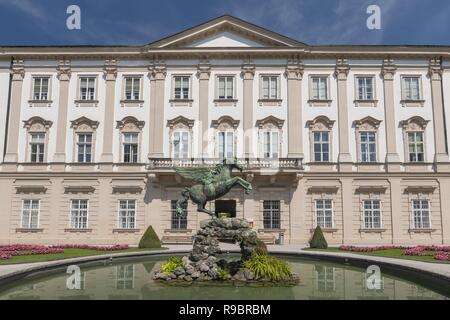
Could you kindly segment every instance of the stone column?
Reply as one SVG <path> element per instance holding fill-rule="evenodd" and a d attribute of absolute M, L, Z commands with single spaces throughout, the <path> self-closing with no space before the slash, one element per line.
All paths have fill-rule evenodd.
<path fill-rule="evenodd" d="M 253 122 L 253 81 L 255 73 L 255 65 L 249 62 L 245 62 L 242 66 L 242 70 L 241 75 L 243 79 L 243 119 L 244 141 L 244 158 L 254 158 L 253 145 L 254 132 L 255 126 Z"/>
<path fill-rule="evenodd" d="M 381 75 L 383 79 L 384 99 L 385 126 L 386 146 L 387 150 L 386 159 L 385 158 L 387 171 L 400 171 L 400 158 L 397 150 L 396 135 L 397 125 L 396 127 L 395 112 L 394 87 L 394 76 L 397 69 L 392 59 L 385 59 L 382 66 Z"/>
<path fill-rule="evenodd" d="M 150 142 L 150 152 L 149 157 L 158 158 L 164 157 L 164 150 L 163 146 L 164 140 L 164 104 L 164 88 L 166 73 L 166 67 L 164 63 L 159 62 L 155 63 L 151 71 L 151 80 L 153 83 L 154 88 L 152 92 L 154 92 L 154 97 L 151 101 L 150 110 L 150 117 L 154 118 L 152 122 L 153 126 L 151 130 Z"/>
<path fill-rule="evenodd" d="M 399 200 L 403 198 L 402 197 L 401 178 L 392 178 L 388 181 L 390 182 L 390 200 L 391 208 L 390 212 L 391 216 L 392 234 L 392 244 L 398 245 L 400 244 L 404 244 L 403 233 L 406 233 L 408 230 L 404 231 L 405 225 L 402 226 L 402 214 L 404 210 L 402 207 L 402 201 Z"/>
<path fill-rule="evenodd" d="M 23 81 L 25 73 L 24 64 L 22 60 L 14 60 L 11 67 L 11 75 L 10 102 L 9 119 L 7 135 L 7 146 L 6 153 L 4 159 L 4 163 L 18 163 L 18 149 L 19 133 L 21 126 L 20 120 L 21 112 L 21 101 Z"/>
<path fill-rule="evenodd" d="M 303 130 L 302 107 L 301 103 L 302 99 L 301 84 L 304 69 L 302 64 L 298 61 L 294 60 L 295 61 L 289 61 L 286 67 L 287 88 L 288 94 L 287 98 L 288 108 L 288 158 L 304 158 L 303 149 Z"/>
<path fill-rule="evenodd" d="M 348 64 L 346 59 L 337 59 L 335 70 L 335 76 L 337 80 L 338 109 L 339 137 L 339 153 L 338 157 L 339 169 L 341 171 L 351 171 L 352 161 L 351 155 L 349 151 L 349 135 L 350 127 L 348 121 L 348 110 L 347 87 L 347 78 L 350 68 Z"/>
<path fill-rule="evenodd" d="M 117 75 L 117 67 L 116 60 L 106 60 L 103 70 L 106 83 L 105 106 L 103 126 L 103 151 L 101 157 L 101 163 L 113 163 L 113 148 L 114 126 L 115 95 L 115 87 Z"/>
<path fill-rule="evenodd" d="M 343 244 L 351 244 L 355 243 L 355 239 L 354 235 L 358 232 L 354 228 L 354 221 L 353 217 L 355 213 L 353 209 L 353 203 L 352 199 L 353 193 L 353 178 L 342 178 L 341 181 L 342 206 L 342 214 L 343 236 Z"/>
<path fill-rule="evenodd" d="M 208 110 L 209 98 L 208 94 L 209 90 L 209 84 L 210 74 L 211 68 L 209 62 L 201 62 L 198 66 L 197 76 L 199 80 L 199 110 L 198 137 L 198 157 L 203 159 L 208 157 L 208 143 L 209 139 L 208 134 L 209 123 Z"/>
<path fill-rule="evenodd" d="M 436 164 L 441 163 L 447 163 L 449 160 L 445 145 L 446 141 L 445 137 L 444 110 L 443 104 L 442 83 L 442 67 L 440 58 L 436 58 L 430 60 L 429 70 L 428 75 L 431 81 L 432 104 L 433 112 L 434 137 L 435 147 L 435 155 L 434 160 Z"/>
<path fill-rule="evenodd" d="M 56 151 L 54 155 L 53 162 L 58 163 L 66 163 L 66 150 L 67 128 L 68 99 L 69 85 L 71 74 L 70 60 L 61 60 L 57 68 L 57 76 L 59 80 L 60 88 L 59 93 L 58 116 L 57 130 L 56 141 Z"/>

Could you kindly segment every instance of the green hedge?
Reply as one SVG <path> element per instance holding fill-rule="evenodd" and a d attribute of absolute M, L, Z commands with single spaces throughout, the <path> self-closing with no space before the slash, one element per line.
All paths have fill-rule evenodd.
<path fill-rule="evenodd" d="M 152 227 L 153 226 L 149 226 L 143 235 L 139 243 L 139 248 L 161 248 L 161 243 L 157 235 Z"/>
<path fill-rule="evenodd" d="M 327 241 L 326 240 L 320 227 L 321 226 L 317 226 L 311 239 L 309 243 L 310 244 L 310 248 L 321 249 L 327 249 L 328 247 Z"/>

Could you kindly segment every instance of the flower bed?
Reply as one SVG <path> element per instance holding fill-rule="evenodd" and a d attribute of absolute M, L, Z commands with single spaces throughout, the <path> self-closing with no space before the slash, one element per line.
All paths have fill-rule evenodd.
<path fill-rule="evenodd" d="M 450 246 L 417 246 L 413 247 L 403 246 L 379 246 L 367 247 L 345 246 L 344 245 L 339 247 L 339 250 L 343 251 L 356 252 L 372 252 L 386 250 L 390 250 L 397 249 L 404 250 L 402 254 L 408 256 L 428 256 L 432 257 L 437 260 L 444 261 L 450 261 Z"/>
<path fill-rule="evenodd" d="M 64 253 L 64 249 L 80 249 L 102 251 L 112 251 L 123 250 L 128 249 L 129 246 L 124 244 L 120 244 L 109 246 L 103 246 L 81 245 L 63 245 L 45 246 L 39 245 L 17 244 L 12 245 L 0 245 L 0 260 L 5 260 L 10 258 L 14 256 L 37 255 Z"/>

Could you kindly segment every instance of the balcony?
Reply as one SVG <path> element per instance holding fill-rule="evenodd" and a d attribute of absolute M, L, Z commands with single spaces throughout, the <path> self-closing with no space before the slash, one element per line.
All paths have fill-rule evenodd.
<path fill-rule="evenodd" d="M 275 159 L 245 158 L 238 158 L 238 164 L 244 167 L 244 171 L 273 171 L 294 172 L 303 171 L 303 165 L 302 163 L 303 159 L 299 158 L 279 158 Z M 222 163 L 222 159 L 214 158 L 203 159 L 199 158 L 180 159 L 164 158 L 149 158 L 149 162 L 147 166 L 147 170 L 155 172 L 168 172 L 172 171 L 174 167 L 189 167 L 193 168 L 198 167 L 213 167 L 218 164 Z"/>

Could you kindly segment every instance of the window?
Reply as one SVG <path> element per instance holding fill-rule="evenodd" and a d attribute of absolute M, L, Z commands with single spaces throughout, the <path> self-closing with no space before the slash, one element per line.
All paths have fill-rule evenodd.
<path fill-rule="evenodd" d="M 412 216 L 413 222 L 412 220 L 413 228 L 416 229 L 427 229 L 431 228 L 430 204 L 429 200 L 425 200 L 422 199 L 418 200 L 412 200 Z"/>
<path fill-rule="evenodd" d="M 49 77 L 37 77 L 33 78 L 34 83 L 33 86 L 33 99 L 36 100 L 48 100 L 49 90 Z"/>
<path fill-rule="evenodd" d="M 123 162 L 128 163 L 137 163 L 138 161 L 138 133 L 124 133 L 123 136 L 123 156 L 124 154 Z"/>
<path fill-rule="evenodd" d="M 171 229 L 187 229 L 187 203 L 184 204 L 183 211 L 183 216 L 177 216 L 176 211 L 176 206 L 177 200 L 171 200 Z"/>
<path fill-rule="evenodd" d="M 333 228 L 334 224 L 333 219 L 333 203 L 331 199 L 324 199 L 326 200 L 320 199 L 322 200 L 316 200 L 315 202 L 316 208 L 316 226 L 320 226 L 322 228 Z"/>
<path fill-rule="evenodd" d="M 328 78 L 325 76 L 321 77 L 312 77 L 311 81 L 312 85 L 312 89 L 311 93 L 312 95 L 311 99 L 314 100 L 327 100 L 328 98 Z"/>
<path fill-rule="evenodd" d="M 230 76 L 222 76 L 218 77 L 218 98 L 221 99 L 233 99 L 233 85 L 234 77 Z"/>
<path fill-rule="evenodd" d="M 358 99 L 361 100 L 373 100 L 374 98 L 374 78 L 372 77 L 359 77 L 357 78 L 358 88 Z"/>
<path fill-rule="evenodd" d="M 412 162 L 424 162 L 424 143 L 423 132 L 409 132 L 407 133 L 408 145 L 408 149 L 409 161 Z"/>
<path fill-rule="evenodd" d="M 177 131 L 173 133 L 173 158 L 178 159 L 184 159 L 188 158 L 189 142 L 189 133 L 186 131 Z"/>
<path fill-rule="evenodd" d="M 321 131 L 317 132 L 313 132 L 314 146 L 313 145 L 314 155 L 314 161 L 317 162 L 329 162 L 330 160 L 330 149 L 329 132 L 327 131 Z"/>
<path fill-rule="evenodd" d="M 318 291 L 323 292 L 330 292 L 335 291 L 335 268 L 333 267 L 326 266 L 322 266 L 317 268 L 315 268 L 316 276 L 316 287 Z"/>
<path fill-rule="evenodd" d="M 418 77 L 403 77 L 404 98 L 406 100 L 420 100 L 420 78 Z"/>
<path fill-rule="evenodd" d="M 90 163 L 92 160 L 92 134 L 90 133 L 86 133 L 81 134 L 81 132 L 78 136 L 77 146 L 78 152 L 78 162 L 83 163 Z"/>
<path fill-rule="evenodd" d="M 380 229 L 382 225 L 381 220 L 381 201 L 379 200 L 364 200 L 363 203 L 363 227 L 366 229 Z"/>
<path fill-rule="evenodd" d="M 30 143 L 30 161 L 33 162 L 40 163 L 44 162 L 45 137 L 45 133 L 31 133 L 30 136 L 31 136 Z"/>
<path fill-rule="evenodd" d="M 139 100 L 140 98 L 140 81 L 141 81 L 140 77 L 126 77 L 125 80 L 125 99 L 128 100 Z"/>
<path fill-rule="evenodd" d="M 80 100 L 95 100 L 95 86 L 96 78 L 94 77 L 81 77 L 80 80 Z"/>
<path fill-rule="evenodd" d="M 119 218 L 118 227 L 121 229 L 133 229 L 137 226 L 135 225 L 136 211 L 136 200 L 120 200 L 119 203 Z"/>
<path fill-rule="evenodd" d="M 263 203 L 263 221 L 264 229 L 280 229 L 280 200 L 264 200 Z"/>
<path fill-rule="evenodd" d="M 38 228 L 39 221 L 40 201 L 41 200 L 32 199 L 34 200 L 23 200 L 22 207 L 22 220 L 21 227 L 24 228 L 29 229 Z"/>
<path fill-rule="evenodd" d="M 278 97 L 278 76 L 263 76 L 262 79 L 262 99 L 277 99 Z"/>
<path fill-rule="evenodd" d="M 376 162 L 377 160 L 376 147 L 376 133 L 374 132 L 360 132 L 360 150 L 361 162 Z"/>
<path fill-rule="evenodd" d="M 186 76 L 176 76 L 174 79 L 175 86 L 174 89 L 174 98 L 177 99 L 189 99 L 189 95 L 190 77 Z"/>
<path fill-rule="evenodd" d="M 218 132 L 218 150 L 219 158 L 222 159 L 226 159 L 233 158 L 234 154 L 234 136 L 233 132 L 227 131 L 220 131 L 222 132 Z"/>
<path fill-rule="evenodd" d="M 71 200 L 70 224 L 70 227 L 74 229 L 85 229 L 87 228 L 88 216 L 88 200 Z"/>
<path fill-rule="evenodd" d="M 278 150 L 279 146 L 278 137 L 278 132 L 274 131 L 267 131 L 263 132 L 263 157 L 266 158 L 271 158 L 275 159 L 278 158 Z"/>
<path fill-rule="evenodd" d="M 116 267 L 116 285 L 117 289 L 133 289 L 134 287 L 134 265 L 130 264 L 132 265 L 120 265 Z"/>

